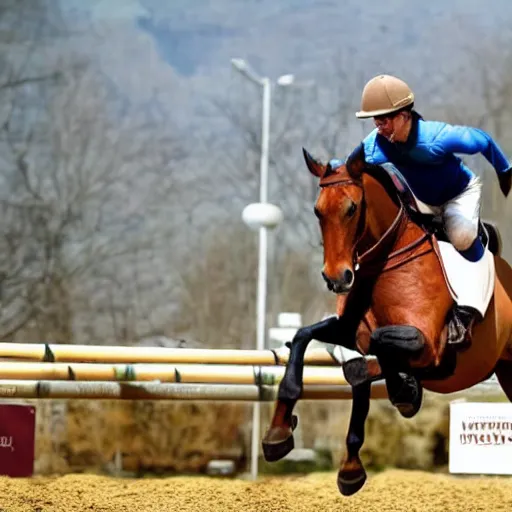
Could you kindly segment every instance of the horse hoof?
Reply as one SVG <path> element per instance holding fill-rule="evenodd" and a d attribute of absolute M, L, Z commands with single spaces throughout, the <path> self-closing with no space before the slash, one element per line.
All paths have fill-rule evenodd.
<path fill-rule="evenodd" d="M 343 365 L 343 371 L 344 377 L 349 384 L 353 387 L 364 383 L 368 381 L 369 379 L 367 368 L 367 363 L 366 359 L 362 357 L 358 357 L 347 361 Z"/>
<path fill-rule="evenodd" d="M 396 407 L 402 417 L 409 419 L 415 416 L 417 413 L 419 409 L 413 406 L 415 405 L 411 404 L 405 403 L 403 404 L 395 404 Z"/>
<path fill-rule="evenodd" d="M 360 490 L 363 486 L 367 478 L 366 471 L 362 468 L 357 471 L 351 471 L 343 473 L 341 470 L 338 472 L 337 483 L 340 493 L 345 496 L 350 496 L 354 494 Z"/>
<path fill-rule="evenodd" d="M 388 395 L 389 393 L 391 403 L 395 406 L 403 417 L 407 418 L 411 418 L 417 414 L 421 407 L 423 395 L 423 387 L 416 377 L 402 373 L 400 375 L 402 379 L 401 389 L 396 393 L 391 392 L 388 387 Z"/>
<path fill-rule="evenodd" d="M 274 462 L 283 458 L 294 449 L 294 439 L 292 433 L 296 428 L 298 424 L 298 417 L 295 415 L 291 415 L 291 428 L 281 427 L 272 427 L 268 430 L 262 443 L 262 447 L 265 460 L 269 462 Z"/>
<path fill-rule="evenodd" d="M 401 403 L 396 403 L 394 404 L 402 416 L 408 419 L 412 418 L 417 414 L 421 407 L 423 395 L 423 389 L 420 383 L 417 389 L 417 393 L 413 401 L 409 402 Z"/>
<path fill-rule="evenodd" d="M 368 359 L 364 357 L 359 357 L 346 361 L 343 365 L 343 371 L 344 377 L 349 384 L 353 387 L 369 382 L 372 382 L 378 378 L 381 374 L 380 366 L 377 360 Z"/>
<path fill-rule="evenodd" d="M 262 446 L 264 457 L 267 462 L 275 462 L 281 459 L 291 452 L 294 448 L 294 440 L 293 435 L 291 435 L 283 441 L 275 442 L 269 442 L 263 441 Z"/>

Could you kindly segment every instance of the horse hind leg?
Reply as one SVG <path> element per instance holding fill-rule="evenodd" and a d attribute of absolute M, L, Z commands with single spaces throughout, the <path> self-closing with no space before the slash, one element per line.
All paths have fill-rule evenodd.
<path fill-rule="evenodd" d="M 507 398 L 512 402 L 512 361 L 504 360 L 500 360 L 497 364 L 495 370 L 496 375 L 500 385 Z"/>
<path fill-rule="evenodd" d="M 346 439 L 346 454 L 339 470 L 337 480 L 338 487 L 342 495 L 349 496 L 357 492 L 365 483 L 367 476 L 359 456 L 359 452 L 364 442 L 365 432 L 365 424 L 370 405 L 371 387 L 371 382 L 366 382 L 352 387 L 352 409 L 350 421 Z"/>

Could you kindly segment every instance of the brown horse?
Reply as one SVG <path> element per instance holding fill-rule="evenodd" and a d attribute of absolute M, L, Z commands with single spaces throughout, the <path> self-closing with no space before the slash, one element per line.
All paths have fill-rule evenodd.
<path fill-rule="evenodd" d="M 367 477 L 358 453 L 364 440 L 364 427 L 369 408 L 372 381 L 385 377 L 389 399 L 406 418 L 414 415 L 421 405 L 421 386 L 438 393 L 450 393 L 468 388 L 484 380 L 495 372 L 505 394 L 512 402 L 512 269 L 495 248 L 496 285 L 485 318 L 474 326 L 470 347 L 461 352 L 446 343 L 449 319 L 454 303 L 444 277 L 435 232 L 412 215 L 387 172 L 380 167 L 366 164 L 362 148 L 351 155 L 346 164 L 334 168 L 319 162 L 304 151 L 307 166 L 311 173 L 320 179 L 320 192 L 314 209 L 321 227 L 324 249 L 323 275 L 329 289 L 337 294 L 337 315 L 299 330 L 290 344 L 291 351 L 284 378 L 281 382 L 272 421 L 263 440 L 263 449 L 266 460 L 273 461 L 280 459 L 293 449 L 293 432 L 298 418 L 291 413 L 302 392 L 303 360 L 308 343 L 313 339 L 346 347 L 377 358 L 355 358 L 344 365 L 345 376 L 352 386 L 352 412 L 346 440 L 346 453 L 342 461 L 337 480 L 341 494 L 352 495 L 363 486 Z M 420 384 L 413 399 L 420 402 L 411 410 L 410 398 L 403 400 L 403 394 L 408 384 L 409 374 Z"/>

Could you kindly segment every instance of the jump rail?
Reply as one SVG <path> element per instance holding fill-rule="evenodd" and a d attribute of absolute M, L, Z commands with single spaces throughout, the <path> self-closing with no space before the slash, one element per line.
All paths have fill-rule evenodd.
<path fill-rule="evenodd" d="M 44 362 L 85 362 L 108 363 L 159 363 L 182 364 L 225 364 L 258 365 L 270 366 L 275 365 L 285 365 L 289 355 L 289 350 L 286 346 L 275 350 L 202 349 L 151 347 L 84 345 L 40 344 L 20 343 L 0 343 L 0 360 L 18 360 Z M 341 361 L 341 351 L 337 346 L 335 350 L 316 348 L 308 350 L 305 356 L 305 364 L 324 366 L 339 366 Z"/>
<path fill-rule="evenodd" d="M 197 384 L 141 382 L 128 383 L 102 382 L 30 381 L 0 380 L 0 399 L 11 399 L 15 398 L 32 399 L 62 399 L 157 400 L 229 401 L 272 402 L 277 398 L 278 386 L 267 386 L 223 384 Z M 350 399 L 352 395 L 350 386 L 329 385 L 304 386 L 302 400 L 327 400 Z M 387 398 L 385 386 L 375 384 L 372 388 L 372 398 Z"/>
<path fill-rule="evenodd" d="M 0 362 L 0 379 L 16 380 L 99 381 L 154 381 L 174 383 L 205 383 L 271 385 L 279 383 L 284 375 L 285 366 L 230 365 L 168 364 L 114 364 L 92 363 L 39 363 L 13 361 L 9 362 Z M 337 367 L 304 366 L 304 383 L 314 385 L 347 385 L 342 368 Z"/>
<path fill-rule="evenodd" d="M 290 350 L 285 346 L 274 350 L 201 349 L 118 346 L 0 343 L 0 399 L 123 399 L 223 401 L 273 401 L 277 399 L 278 384 L 283 377 Z M 353 392 L 343 376 L 341 350 L 326 348 L 313 348 L 306 352 L 305 360 L 303 400 L 350 399 Z M 387 398 L 385 385 L 375 383 L 372 387 L 372 398 Z"/>

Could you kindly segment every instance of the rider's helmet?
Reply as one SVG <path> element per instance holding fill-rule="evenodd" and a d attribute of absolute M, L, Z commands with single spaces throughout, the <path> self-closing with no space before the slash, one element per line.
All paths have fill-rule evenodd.
<path fill-rule="evenodd" d="M 357 118 L 367 118 L 380 116 L 396 112 L 414 103 L 414 95 L 412 91 L 406 83 L 400 79 L 393 76 L 383 74 L 375 77 L 368 81 L 363 90 L 361 102 L 361 110 L 355 114 Z"/>

